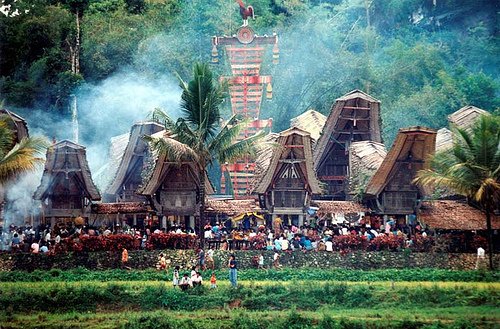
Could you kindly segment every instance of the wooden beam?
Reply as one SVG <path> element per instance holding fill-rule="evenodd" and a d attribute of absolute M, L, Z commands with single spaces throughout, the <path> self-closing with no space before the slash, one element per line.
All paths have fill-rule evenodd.
<path fill-rule="evenodd" d="M 347 131 L 338 131 L 340 132 L 336 132 L 334 133 L 342 134 L 346 134 L 350 135 L 351 134 L 355 135 L 364 134 L 369 134 L 372 132 L 368 131 L 351 131 L 353 132 Z"/>
<path fill-rule="evenodd" d="M 372 108 L 368 107 L 358 107 L 348 106 L 344 106 L 343 109 L 361 110 L 369 110 Z"/>

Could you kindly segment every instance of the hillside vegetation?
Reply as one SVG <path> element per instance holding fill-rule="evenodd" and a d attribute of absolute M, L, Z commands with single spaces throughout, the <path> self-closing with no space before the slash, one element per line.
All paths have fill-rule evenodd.
<path fill-rule="evenodd" d="M 274 66 L 268 57 L 262 73 L 273 75 L 274 99 L 263 104 L 262 117 L 274 117 L 275 132 L 287 128 L 290 119 L 311 107 L 327 114 L 334 99 L 355 88 L 362 89 L 382 101 L 383 136 L 387 144 L 391 142 L 400 126 L 423 125 L 436 128 L 446 125 L 446 115 L 465 105 L 471 104 L 492 112 L 500 107 L 498 72 L 500 67 L 497 2 L 485 0 L 265 0 L 251 0 L 258 18 L 249 25 L 260 34 L 278 33 L 280 40 L 280 63 Z M 122 72 L 132 72 L 142 79 L 155 79 L 163 75 L 188 77 L 194 61 L 210 61 L 210 37 L 214 35 L 233 34 L 242 23 L 235 0 L 209 1 L 161 0 L 26 0 L 22 1 L 1 1 L 12 5 L 0 15 L 0 99 L 5 100 L 5 106 L 29 112 L 48 112 L 69 117 L 68 103 L 71 94 L 85 94 L 90 88 Z M 88 140 L 102 137 L 82 128 L 82 132 Z M 228 72 L 226 66 L 220 65 L 215 69 L 220 75 Z"/>

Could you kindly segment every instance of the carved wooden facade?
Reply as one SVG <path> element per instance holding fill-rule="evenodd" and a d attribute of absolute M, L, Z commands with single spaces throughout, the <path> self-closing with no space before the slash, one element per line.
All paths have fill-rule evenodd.
<path fill-rule="evenodd" d="M 436 131 L 427 128 L 419 127 L 412 127 L 400 129 L 396 138 L 395 142 L 380 166 L 367 185 L 365 193 L 365 200 L 370 208 L 379 214 L 396 215 L 412 214 L 416 212 L 419 202 L 429 191 L 425 190 L 413 183 L 417 171 L 429 167 L 428 159 L 435 151 Z"/>
<path fill-rule="evenodd" d="M 276 141 L 278 145 L 275 149 L 269 166 L 258 181 L 254 190 L 254 192 L 259 194 L 259 200 L 262 208 L 266 208 L 269 213 L 276 214 L 303 215 L 310 202 L 312 194 L 317 194 L 321 193 L 321 189 L 313 169 L 312 158 L 311 139 L 310 134 L 297 128 L 293 127 L 281 133 Z"/>
<path fill-rule="evenodd" d="M 79 216 L 87 218 L 90 214 L 92 201 L 97 201 L 101 199 L 99 192 L 93 182 L 86 158 L 86 152 L 84 147 L 66 140 L 55 144 L 48 148 L 45 167 L 40 185 L 34 195 L 34 199 L 42 201 L 42 219 L 49 220 L 53 225 L 58 218 L 72 219 Z"/>
<path fill-rule="evenodd" d="M 138 190 L 138 193 L 147 197 L 158 214 L 162 216 L 193 216 L 199 213 L 199 199 L 200 181 L 198 169 L 195 163 L 191 162 L 174 163 L 167 160 L 165 155 L 159 155 L 155 162 L 154 167 L 150 176 L 145 182 L 144 186 Z M 207 194 L 214 194 L 213 189 L 205 174 L 205 190 Z M 169 138 L 164 136 L 163 138 Z"/>
<path fill-rule="evenodd" d="M 314 166 L 319 179 L 326 184 L 326 189 L 324 195 L 326 199 L 343 200 L 349 199 L 348 189 L 349 189 L 348 179 L 349 169 L 349 147 L 352 142 L 369 140 L 376 142 L 381 142 L 381 137 L 379 120 L 379 110 L 380 102 L 372 97 L 358 90 L 354 90 L 338 99 L 336 101 L 327 120 L 314 151 Z"/>

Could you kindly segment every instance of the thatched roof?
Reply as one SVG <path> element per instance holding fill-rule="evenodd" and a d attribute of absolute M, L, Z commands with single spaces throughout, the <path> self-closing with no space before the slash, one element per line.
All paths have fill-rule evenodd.
<path fill-rule="evenodd" d="M 227 200 L 220 200 L 208 198 L 206 204 L 206 211 L 210 213 L 225 214 L 229 216 L 235 216 L 243 213 L 259 211 L 262 209 L 258 206 L 258 202 L 254 199 Z"/>
<path fill-rule="evenodd" d="M 102 199 L 95 185 L 92 180 L 91 173 L 87 161 L 85 148 L 70 141 L 64 140 L 49 147 L 47 151 L 45 166 L 40 185 L 37 189 L 34 195 L 34 199 L 38 200 L 42 200 L 53 194 L 54 188 L 63 180 L 69 180 L 78 187 L 78 191 L 84 194 L 88 199 L 96 201 Z"/>
<path fill-rule="evenodd" d="M 142 202 L 123 202 L 121 203 L 103 203 L 93 204 L 91 207 L 93 213 L 100 214 L 125 214 L 142 213 L 146 213 L 150 211 L 150 207 L 146 204 Z"/>
<path fill-rule="evenodd" d="M 453 113 L 448 116 L 449 123 L 463 129 L 470 129 L 478 118 L 483 115 L 489 115 L 489 112 L 481 109 L 474 106 L 468 106 L 464 107 Z"/>
<path fill-rule="evenodd" d="M 265 173 L 255 187 L 254 192 L 259 193 L 265 193 L 272 185 L 281 168 L 287 164 L 283 161 L 293 155 L 293 161 L 298 164 L 310 193 L 317 194 L 321 193 L 320 184 L 315 173 L 312 161 L 312 151 L 311 144 L 312 140 L 309 133 L 298 128 L 293 127 L 280 133 L 276 141 L 280 146 L 273 150 L 273 155 L 270 164 Z"/>
<path fill-rule="evenodd" d="M 314 140 L 318 140 L 326 122 L 326 116 L 316 111 L 311 109 L 296 117 L 291 119 L 290 127 L 296 127 L 309 133 Z"/>
<path fill-rule="evenodd" d="M 160 124 L 153 122 L 145 122 L 143 123 L 137 123 L 132 126 L 128 143 L 115 176 L 110 186 L 106 189 L 106 193 L 112 195 L 117 194 L 125 183 L 126 183 L 128 178 L 134 176 L 139 176 L 143 168 L 143 162 L 149 147 L 142 137 L 145 135 L 151 135 L 164 129 Z"/>
<path fill-rule="evenodd" d="M 14 131 L 16 138 L 15 136 L 15 141 L 16 143 L 20 142 L 23 138 L 29 137 L 28 127 L 25 119 L 14 113 L 6 109 L 1 109 L 0 111 L 0 115 L 3 115 L 2 114 L 7 116 L 11 119 L 13 124 L 12 128 Z"/>
<path fill-rule="evenodd" d="M 322 215 L 334 213 L 335 214 L 342 214 L 353 213 L 366 212 L 370 211 L 366 207 L 359 203 L 352 201 L 325 201 L 313 200 L 311 202 L 311 206 L 318 207 L 318 213 L 320 216 Z"/>
<path fill-rule="evenodd" d="M 409 160 L 419 162 L 423 168 L 428 166 L 428 157 L 435 152 L 435 145 L 436 131 L 432 129 L 417 126 L 400 129 L 391 149 L 376 172 L 372 177 L 367 185 L 365 193 L 368 195 L 376 196 L 380 194 L 399 168 L 399 163 Z"/>
<path fill-rule="evenodd" d="M 469 205 L 465 201 L 445 200 L 438 200 L 434 201 L 423 201 L 418 215 L 419 221 L 429 226 L 434 229 L 455 230 L 486 230 L 486 218 L 483 212 Z M 492 215 L 492 229 L 500 229 L 500 217 Z"/>
<path fill-rule="evenodd" d="M 380 101 L 359 90 L 354 90 L 336 100 L 328 117 L 325 124 L 321 135 L 314 150 L 313 159 L 315 169 L 320 168 L 324 160 L 327 157 L 333 143 L 346 138 L 345 134 L 349 132 L 352 134 L 352 139 L 356 141 L 367 140 L 371 140 L 377 142 L 381 142 L 381 135 L 379 121 Z"/>

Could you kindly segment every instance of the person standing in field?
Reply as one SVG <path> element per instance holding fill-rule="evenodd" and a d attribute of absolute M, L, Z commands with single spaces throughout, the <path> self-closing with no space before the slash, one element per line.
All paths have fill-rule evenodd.
<path fill-rule="evenodd" d="M 179 275 L 179 271 L 180 267 L 179 266 L 175 266 L 173 273 L 172 283 L 174 288 L 178 286 L 179 284 L 179 279 L 180 279 Z"/>
<path fill-rule="evenodd" d="M 237 262 L 235 258 L 235 255 L 231 255 L 228 263 L 229 273 L 229 279 L 233 288 L 236 288 L 237 284 Z"/>
<path fill-rule="evenodd" d="M 129 258 L 127 249 L 125 248 L 123 248 L 121 256 L 121 260 L 122 268 L 127 268 L 128 258 Z"/>
<path fill-rule="evenodd" d="M 211 289 L 213 289 L 217 288 L 216 279 L 215 273 L 213 270 L 210 281 L 211 285 Z"/>

